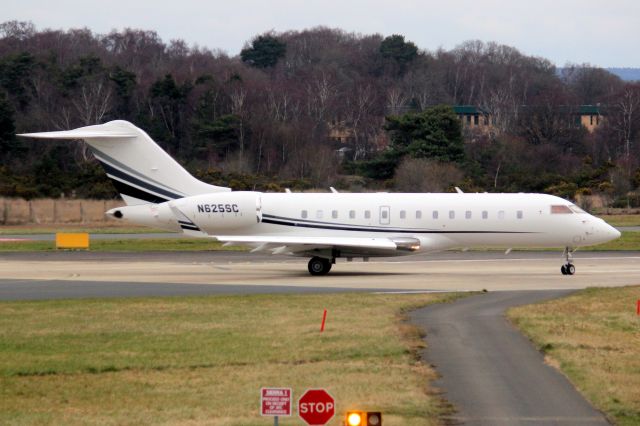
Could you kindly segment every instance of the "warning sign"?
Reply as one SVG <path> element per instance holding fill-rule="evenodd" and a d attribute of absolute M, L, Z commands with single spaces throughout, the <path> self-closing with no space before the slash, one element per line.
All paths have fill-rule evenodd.
<path fill-rule="evenodd" d="M 292 390 L 289 388 L 261 388 L 261 416 L 291 416 L 291 411 Z"/>

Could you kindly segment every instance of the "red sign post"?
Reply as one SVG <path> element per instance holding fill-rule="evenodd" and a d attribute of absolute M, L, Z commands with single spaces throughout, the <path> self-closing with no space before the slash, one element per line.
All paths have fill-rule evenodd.
<path fill-rule="evenodd" d="M 292 392 L 290 388 L 261 388 L 261 416 L 273 416 L 277 418 L 279 416 L 291 416 L 291 406 Z"/>
<path fill-rule="evenodd" d="M 298 416 L 310 426 L 322 426 L 329 422 L 335 415 L 335 402 L 333 397 L 323 389 L 309 389 L 302 395 L 298 401 Z"/>

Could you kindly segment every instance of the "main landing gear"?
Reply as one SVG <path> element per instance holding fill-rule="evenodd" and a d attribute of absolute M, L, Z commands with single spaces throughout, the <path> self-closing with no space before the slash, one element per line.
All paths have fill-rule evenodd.
<path fill-rule="evenodd" d="M 333 263 L 335 263 L 335 259 L 329 259 L 318 257 L 314 257 L 309 260 L 308 267 L 309 273 L 314 276 L 325 275 L 330 271 Z"/>
<path fill-rule="evenodd" d="M 561 273 L 564 275 L 573 275 L 575 272 L 575 267 L 573 264 L 572 253 L 574 252 L 568 247 L 566 247 L 563 254 L 564 254 L 566 260 L 566 264 L 562 265 L 561 268 Z"/>

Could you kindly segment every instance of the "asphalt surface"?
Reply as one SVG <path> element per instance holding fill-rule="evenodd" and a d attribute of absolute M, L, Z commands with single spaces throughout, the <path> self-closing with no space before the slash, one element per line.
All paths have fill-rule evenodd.
<path fill-rule="evenodd" d="M 360 289 L 333 287 L 301 287 L 266 285 L 219 285 L 168 283 L 134 283 L 99 281 L 32 280 L 22 280 L 0 279 L 0 301 L 41 300 L 91 298 L 136 297 L 231 295 L 264 294 L 308 294 L 354 292 L 373 292 L 377 289 Z"/>
<path fill-rule="evenodd" d="M 563 375 L 544 363 L 543 355 L 535 349 L 531 343 L 507 321 L 504 315 L 506 310 L 511 307 L 564 296 L 571 292 L 564 290 L 548 291 L 509 291 L 489 293 L 469 297 L 450 304 L 433 305 L 411 313 L 411 321 L 425 330 L 427 346 L 422 355 L 425 361 L 434 366 L 440 377 L 433 385 L 443 391 L 443 397 L 455 407 L 456 411 L 448 420 L 453 424 L 480 425 L 602 425 L 609 424 L 602 414 L 597 411 L 580 395 Z"/>
<path fill-rule="evenodd" d="M 499 252 L 452 252 L 372 260 L 368 263 L 339 261 L 327 276 L 313 277 L 307 271 L 307 259 L 256 253 L 221 252 L 109 253 L 85 252 L 51 252 L 47 253 L 0 253 L 0 280 L 14 301 L 28 284 L 44 289 L 42 299 L 51 297 L 54 289 L 69 297 L 160 296 L 167 295 L 168 289 L 175 295 L 236 293 L 243 294 L 249 291 L 269 292 L 271 288 L 293 293 L 350 289 L 354 291 L 479 291 L 485 289 L 491 291 L 559 289 L 580 289 L 593 286 L 618 286 L 639 284 L 640 280 L 640 256 L 636 253 L 607 253 L 581 252 L 574 257 L 577 271 L 573 277 L 560 274 L 560 266 L 563 262 L 561 252 L 521 252 L 505 255 Z M 213 288 L 196 290 L 187 287 L 193 285 L 205 285 Z M 27 291 L 24 298 L 33 298 L 33 291 Z M 102 290 L 84 290 L 103 286 Z"/>

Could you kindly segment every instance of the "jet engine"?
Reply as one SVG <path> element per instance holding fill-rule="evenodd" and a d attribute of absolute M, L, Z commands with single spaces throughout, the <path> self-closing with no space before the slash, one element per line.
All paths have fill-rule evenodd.
<path fill-rule="evenodd" d="M 215 235 L 224 234 L 242 228 L 248 228 L 262 221 L 260 193 L 254 192 L 239 192 L 225 192 L 197 195 L 174 200 L 169 202 L 173 211 L 177 210 L 204 232 Z"/>

